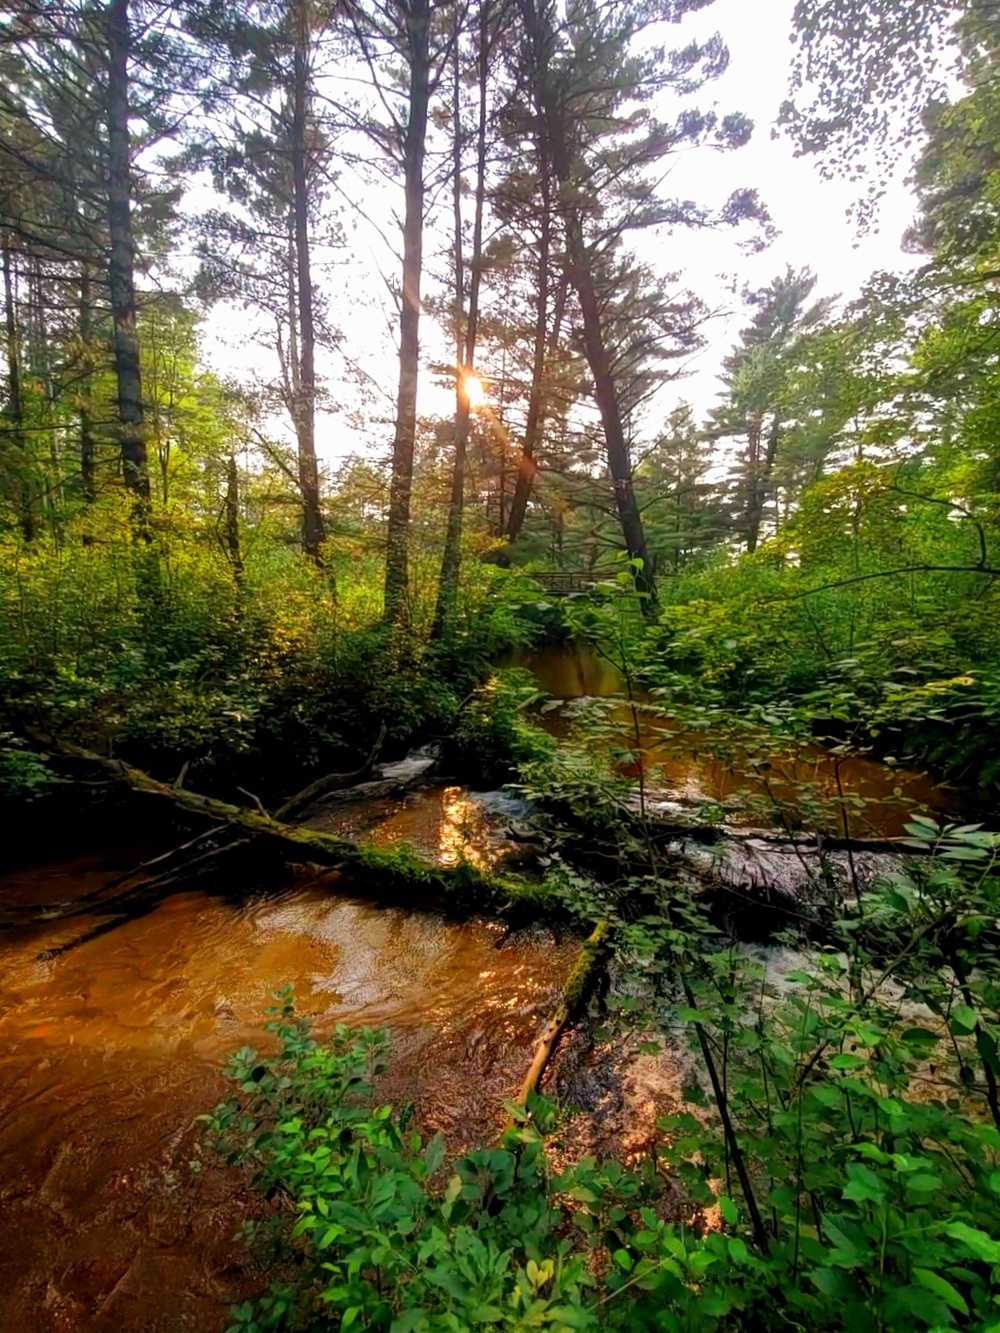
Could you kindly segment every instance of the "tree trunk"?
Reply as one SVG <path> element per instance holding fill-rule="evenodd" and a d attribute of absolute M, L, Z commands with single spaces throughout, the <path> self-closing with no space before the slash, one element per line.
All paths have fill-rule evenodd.
<path fill-rule="evenodd" d="M 558 189 L 557 207 L 564 226 L 566 246 L 566 271 L 579 299 L 584 326 L 585 353 L 594 381 L 594 390 L 604 432 L 609 470 L 614 488 L 616 507 L 628 557 L 633 561 L 635 587 L 642 596 L 643 613 L 648 616 L 656 612 L 656 588 L 641 516 L 634 490 L 631 464 L 610 353 L 607 348 L 593 270 L 593 257 L 587 248 L 576 193 L 588 187 L 574 177 L 574 164 L 566 122 L 566 109 L 557 99 L 547 78 L 554 41 L 547 19 L 539 11 L 533 0 L 521 0 L 521 9 L 531 49 L 533 90 L 540 121 L 539 133 L 544 135 Z"/>
<path fill-rule="evenodd" d="M 548 361 L 558 344 L 565 307 L 568 284 L 564 273 L 557 290 L 551 332 L 547 329 L 551 238 L 551 227 L 547 184 L 543 182 L 543 197 L 546 201 L 539 257 L 538 286 L 531 386 L 521 455 L 506 531 L 507 542 L 513 545 L 522 530 L 528 504 L 538 470 L 536 459 L 537 448 L 541 440 L 546 414 L 546 371 Z"/>
<path fill-rule="evenodd" d="M 56 395 L 50 360 L 50 346 L 45 304 L 45 283 L 40 259 L 36 256 L 33 260 L 29 282 L 31 321 L 29 372 L 32 381 L 41 386 L 46 410 L 51 477 L 45 487 L 45 506 L 48 510 L 53 531 L 59 532 L 64 499 L 59 431 L 56 418 Z"/>
<path fill-rule="evenodd" d="M 136 315 L 134 276 L 135 248 L 131 211 L 131 173 L 129 123 L 129 85 L 128 62 L 131 45 L 129 18 L 129 0 L 110 0 L 107 10 L 108 70 L 107 112 L 108 142 L 109 285 L 113 328 L 113 357 L 117 391 L 117 405 L 123 478 L 133 500 L 133 511 L 138 530 L 145 534 L 150 504 L 150 491 Z"/>
<path fill-rule="evenodd" d="M 780 437 L 780 421 L 775 413 L 768 436 L 767 446 L 762 458 L 760 448 L 763 430 L 762 422 L 751 423 L 750 433 L 751 477 L 751 491 L 747 517 L 747 553 L 754 553 L 758 545 L 766 498 Z"/>
<path fill-rule="evenodd" d="M 489 0 L 481 0 L 478 61 L 478 105 L 476 179 L 472 254 L 470 258 L 471 279 L 464 342 L 461 335 L 464 310 L 464 272 L 461 203 L 461 139 L 459 45 L 456 32 L 454 51 L 454 101 L 453 105 L 454 175 L 453 198 L 455 234 L 456 319 L 456 402 L 454 459 L 448 519 L 432 638 L 446 637 L 453 623 L 457 604 L 461 557 L 461 542 L 465 495 L 466 460 L 471 416 L 467 377 L 474 372 L 482 266 L 482 244 L 485 186 L 489 48 Z"/>
<path fill-rule="evenodd" d="M 237 585 L 242 584 L 243 566 L 239 528 L 239 486 L 237 465 L 235 455 L 230 454 L 227 463 L 227 483 L 225 497 L 225 548 Z"/>
<path fill-rule="evenodd" d="M 6 414 L 9 421 L 15 474 L 15 488 L 22 532 L 26 540 L 31 541 L 37 534 L 37 520 L 34 512 L 29 458 L 24 431 L 24 410 L 20 342 L 13 283 L 12 258 L 8 238 L 5 234 L 2 245 L 2 263 L 8 381 L 8 400 Z"/>
<path fill-rule="evenodd" d="M 308 156 L 309 99 L 308 26 L 305 0 L 295 0 L 293 7 L 294 36 L 292 158 L 295 265 L 297 278 L 299 369 L 295 409 L 299 484 L 303 509 L 302 528 L 303 550 L 318 564 L 326 534 L 320 503 L 318 466 L 315 443 L 315 349 L 314 304 L 309 235 Z"/>
<path fill-rule="evenodd" d="M 384 603 L 385 620 L 397 624 L 406 618 L 408 598 L 408 556 L 411 498 L 416 434 L 417 395 L 419 374 L 419 334 L 424 202 L 424 164 L 430 88 L 429 31 L 429 0 L 412 0 L 408 13 L 409 108 L 403 147 L 405 199 L 399 365 L 396 423 L 393 448 L 387 538 Z"/>
<path fill-rule="evenodd" d="M 79 330 L 81 345 L 81 373 L 82 387 L 80 395 L 79 416 L 81 487 L 84 500 L 89 505 L 96 497 L 96 442 L 92 412 L 93 360 L 92 356 L 93 318 L 91 276 L 88 264 L 83 262 L 80 269 L 79 288 Z"/>
<path fill-rule="evenodd" d="M 605 342 L 598 300 L 578 218 L 571 215 L 567 220 L 568 257 L 570 278 L 579 298 L 584 325 L 584 337 L 587 360 L 594 379 L 594 389 L 605 436 L 609 469 L 614 489 L 616 507 L 627 553 L 634 566 L 635 589 L 643 596 L 642 606 L 644 615 L 654 615 L 656 606 L 656 586 L 645 537 L 641 513 L 634 490 L 631 465 L 609 353 Z"/>

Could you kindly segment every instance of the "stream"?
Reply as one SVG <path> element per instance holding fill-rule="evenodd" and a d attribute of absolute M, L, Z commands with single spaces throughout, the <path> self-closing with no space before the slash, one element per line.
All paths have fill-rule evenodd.
<path fill-rule="evenodd" d="M 390 1028 L 393 1049 L 382 1096 L 412 1104 L 421 1130 L 443 1130 L 454 1152 L 491 1140 L 500 1129 L 537 1037 L 573 964 L 578 945 L 541 929 L 506 937 L 497 924 L 446 921 L 428 912 L 378 906 L 365 898 L 363 885 L 335 873 L 301 877 L 266 895 L 201 890 L 172 893 L 140 915 L 61 951 L 103 921 L 98 908 L 64 921 L 55 907 L 80 901 L 159 848 L 125 845 L 84 849 L 73 860 L 23 867 L 0 874 L 0 906 L 37 911 L 0 933 L 0 1277 L 3 1287 L 0 1330 L 22 1333 L 89 1329 L 141 1333 L 224 1330 L 227 1304 L 254 1294 L 266 1280 L 234 1233 L 263 1207 L 240 1173 L 204 1159 L 194 1119 L 227 1093 L 221 1070 L 227 1056 L 245 1043 L 263 1044 L 260 1027 L 270 995 L 289 980 L 321 1033 L 337 1022 Z M 681 1061 L 646 1055 L 628 1065 L 574 1033 L 558 1056 L 551 1083 L 567 1102 L 584 1109 L 555 1150 L 642 1152 L 657 1116 L 680 1102 Z M 327 809 L 315 824 L 386 846 L 405 842 L 448 865 L 463 856 L 486 865 L 505 851 L 510 808 L 506 797 L 439 783 L 396 797 Z M 860 758 L 839 766 L 841 785 L 864 798 L 865 820 L 891 837 L 913 801 L 940 810 L 949 800 L 923 774 L 905 774 Z M 746 788 L 747 774 L 700 756 L 694 736 L 678 739 L 659 781 L 688 800 L 728 801 Z M 538 650 L 530 662 L 542 688 L 562 699 L 610 693 L 617 684 L 600 660 L 558 646 Z M 819 752 L 790 762 L 806 766 L 809 781 L 826 780 L 830 758 Z M 794 786 L 805 779 L 794 766 L 771 779 Z"/>

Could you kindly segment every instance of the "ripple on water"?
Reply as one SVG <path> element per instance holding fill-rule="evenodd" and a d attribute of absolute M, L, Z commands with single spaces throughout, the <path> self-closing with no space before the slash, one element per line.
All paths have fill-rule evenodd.
<path fill-rule="evenodd" d="M 546 934 L 527 935 L 498 948 L 499 928 L 485 923 L 457 923 L 332 892 L 330 879 L 235 907 L 202 892 L 176 893 L 142 916 L 53 957 L 38 956 L 84 934 L 103 919 L 95 914 L 22 926 L 0 934 L 0 1205 L 6 1225 L 0 1275 L 7 1296 L 0 1311 L 0 1330 L 213 1330 L 225 1327 L 225 1302 L 259 1282 L 244 1251 L 229 1240 L 255 1202 L 237 1173 L 208 1169 L 195 1176 L 187 1164 L 200 1155 L 193 1119 L 225 1093 L 219 1070 L 227 1055 L 245 1042 L 263 1043 L 260 1025 L 269 997 L 282 983 L 295 981 L 301 1007 L 323 1032 L 336 1022 L 390 1027 L 393 1046 L 384 1096 L 413 1104 L 422 1127 L 445 1130 L 456 1152 L 492 1138 L 503 1121 L 503 1103 L 519 1084 L 535 1036 L 573 962 L 574 944 L 555 945 Z M 113 876 L 91 857 L 85 864 L 50 867 L 54 896 L 82 898 Z M 26 894 L 23 881 L 0 878 L 0 904 Z M 43 870 L 30 875 L 30 900 L 48 903 Z"/>

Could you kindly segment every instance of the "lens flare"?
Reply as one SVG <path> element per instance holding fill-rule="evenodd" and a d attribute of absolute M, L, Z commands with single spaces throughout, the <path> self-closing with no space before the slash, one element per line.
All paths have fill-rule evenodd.
<path fill-rule="evenodd" d="M 465 377 L 465 388 L 471 408 L 478 409 L 486 404 L 486 395 L 484 383 L 478 375 L 470 374 Z"/>

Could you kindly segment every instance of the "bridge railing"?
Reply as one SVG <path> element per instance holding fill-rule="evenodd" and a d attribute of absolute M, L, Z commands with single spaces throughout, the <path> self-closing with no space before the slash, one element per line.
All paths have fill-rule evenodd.
<path fill-rule="evenodd" d="M 535 573 L 531 576 L 542 588 L 547 593 L 554 596 L 566 596 L 588 591 L 606 576 L 598 572 L 548 571 L 541 573 Z"/>

